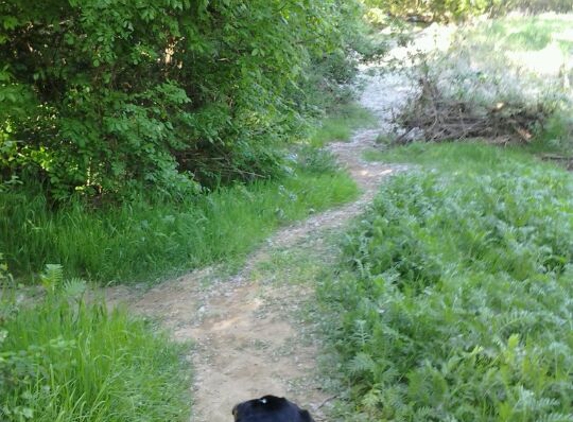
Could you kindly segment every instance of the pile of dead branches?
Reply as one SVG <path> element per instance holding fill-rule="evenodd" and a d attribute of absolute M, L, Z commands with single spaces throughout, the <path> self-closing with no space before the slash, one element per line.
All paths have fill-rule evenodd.
<path fill-rule="evenodd" d="M 530 105 L 507 102 L 499 102 L 486 106 L 466 100 L 454 100 L 443 95 L 440 91 L 435 81 L 428 77 L 424 76 L 419 79 L 420 93 L 409 106 L 405 108 L 398 118 L 399 124 L 406 130 L 393 142 L 397 144 L 404 144 L 414 140 L 421 140 L 437 142 L 476 138 L 481 138 L 493 143 L 505 144 L 512 143 L 526 143 L 530 142 L 534 128 L 542 126 L 551 113 L 546 107 L 540 104 Z"/>

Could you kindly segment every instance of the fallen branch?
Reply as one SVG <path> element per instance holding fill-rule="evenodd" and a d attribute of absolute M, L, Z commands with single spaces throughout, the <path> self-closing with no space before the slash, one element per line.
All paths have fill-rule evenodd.
<path fill-rule="evenodd" d="M 317 410 L 317 411 L 323 407 L 329 402 L 335 399 L 340 395 L 338 393 L 327 398 L 319 405 L 314 409 Z"/>

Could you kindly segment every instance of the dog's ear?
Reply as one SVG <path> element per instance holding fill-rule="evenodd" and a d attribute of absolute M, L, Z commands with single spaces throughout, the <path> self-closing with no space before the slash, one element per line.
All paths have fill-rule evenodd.
<path fill-rule="evenodd" d="M 315 422 L 313 418 L 311 417 L 310 413 L 306 410 L 302 410 L 300 411 L 301 421 L 304 422 Z"/>
<path fill-rule="evenodd" d="M 237 421 L 238 415 L 238 405 L 235 405 L 232 410 L 232 414 L 234 418 L 235 422 Z"/>

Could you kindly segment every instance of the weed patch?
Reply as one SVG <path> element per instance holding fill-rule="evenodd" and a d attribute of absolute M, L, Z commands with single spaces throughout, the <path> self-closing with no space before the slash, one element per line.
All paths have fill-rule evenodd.
<path fill-rule="evenodd" d="M 571 304 L 573 267 L 573 180 L 570 174 L 549 165 L 540 164 L 525 154 L 477 144 L 418 147 L 398 150 L 395 154 L 412 155 L 427 171 L 394 176 L 383 187 L 371 209 L 348 235 L 340 276 L 325 282 L 320 289 L 321 299 L 332 313 L 342 315 L 342 322 L 331 328 L 331 338 L 340 356 L 344 381 L 351 387 L 349 396 L 356 410 L 345 415 L 345 420 L 407 420 L 510 421 L 573 420 L 572 394 L 573 336 L 570 322 L 573 317 Z"/>
<path fill-rule="evenodd" d="M 149 421 L 183 421 L 189 418 L 190 382 L 188 365 L 183 360 L 183 348 L 169 341 L 166 334 L 157 331 L 147 322 L 128 316 L 126 311 L 119 309 L 111 311 L 100 301 L 87 303 L 81 298 L 82 284 L 77 281 L 61 283 L 61 270 L 51 268 L 47 295 L 34 303 L 25 305 L 5 296 L 0 304 L 0 394 L 2 401 L 0 408 L 0 420 L 5 421 L 69 422 L 74 421 L 98 422 Z"/>

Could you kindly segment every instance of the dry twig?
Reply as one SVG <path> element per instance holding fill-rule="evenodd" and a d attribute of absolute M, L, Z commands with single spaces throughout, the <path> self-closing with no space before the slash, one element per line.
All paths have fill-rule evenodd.
<path fill-rule="evenodd" d="M 532 137 L 532 129 L 537 125 L 542 125 L 549 115 L 549 111 L 538 105 L 531 106 L 525 104 L 501 102 L 487 108 L 470 102 L 456 101 L 445 98 L 440 92 L 435 82 L 425 75 L 418 80 L 421 87 L 420 94 L 400 116 L 399 121 L 406 131 L 393 142 L 400 144 L 404 144 L 411 141 L 413 131 L 421 132 L 423 140 L 436 142 L 475 138 L 485 138 L 499 144 L 502 139 L 504 144 L 509 143 L 529 143 Z"/>

